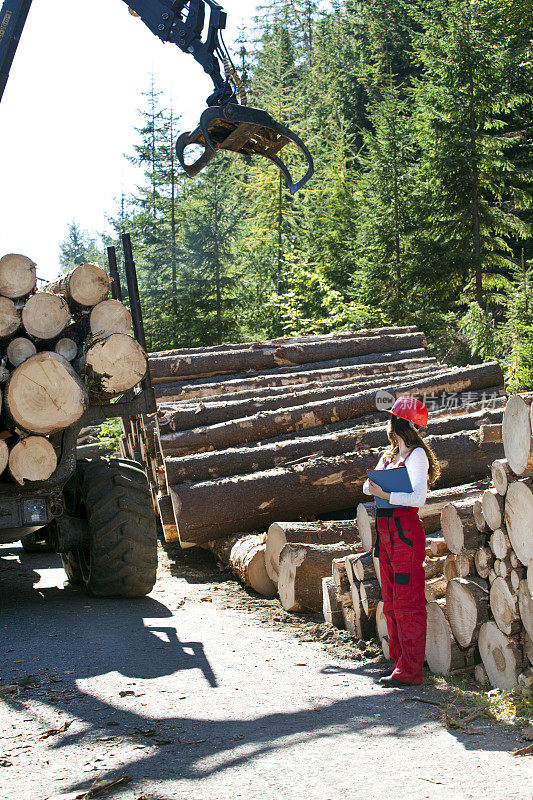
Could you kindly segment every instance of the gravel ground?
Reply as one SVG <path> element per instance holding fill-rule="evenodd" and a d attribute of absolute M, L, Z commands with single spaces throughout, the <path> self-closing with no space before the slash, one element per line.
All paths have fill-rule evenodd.
<path fill-rule="evenodd" d="M 522 746 L 520 730 L 478 718 L 465 731 L 449 730 L 441 723 L 442 696 L 433 685 L 405 690 L 384 690 L 374 679 L 384 664 L 357 649 L 346 634 L 329 630 L 317 620 L 286 615 L 276 601 L 265 601 L 247 594 L 216 566 L 207 552 L 172 559 L 162 550 L 158 584 L 149 598 L 137 601 L 110 601 L 91 598 L 63 585 L 65 578 L 56 555 L 28 555 L 16 546 L 0 547 L 1 658 L 0 679 L 0 723 L 3 734 L 0 758 L 0 799 L 35 800 L 82 797 L 94 783 L 128 775 L 132 780 L 101 796 L 126 800 L 331 800 L 476 799 L 529 800 L 533 796 L 531 758 L 512 757 L 512 751 Z"/>

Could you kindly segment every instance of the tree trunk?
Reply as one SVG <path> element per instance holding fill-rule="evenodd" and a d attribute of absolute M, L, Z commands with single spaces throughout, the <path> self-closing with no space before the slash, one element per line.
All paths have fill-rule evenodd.
<path fill-rule="evenodd" d="M 76 343 L 71 339 L 67 337 L 63 337 L 55 344 L 54 351 L 59 355 L 60 355 L 70 362 L 74 361 L 77 356 L 78 352 L 78 347 Z"/>
<path fill-rule="evenodd" d="M 479 498 L 474 500 L 472 511 L 473 516 L 475 524 L 479 532 L 485 535 L 489 534 L 490 530 L 488 526 L 485 521 L 483 513 L 482 496 Z"/>
<path fill-rule="evenodd" d="M 0 475 L 2 475 L 8 465 L 9 455 L 9 451 L 8 447 L 6 443 L 3 439 L 0 439 Z"/>
<path fill-rule="evenodd" d="M 179 432 L 173 439 L 176 455 L 182 455 L 197 452 L 223 449 L 247 442 L 264 440 L 291 431 L 303 430 L 364 415 L 374 411 L 376 402 L 374 390 L 367 391 L 337 399 L 320 401 L 283 410 L 269 411 L 250 417 L 231 421 L 208 427 Z M 447 393 L 479 388 L 483 385 L 494 385 L 496 380 L 501 378 L 501 368 L 496 362 L 458 369 L 435 379 L 428 378 L 395 386 L 390 392 L 395 398 L 410 392 L 420 395 L 427 393 Z"/>
<path fill-rule="evenodd" d="M 445 597 L 448 583 L 447 579 L 443 576 L 438 576 L 425 582 L 425 598 L 428 603 L 443 597 Z"/>
<path fill-rule="evenodd" d="M 492 614 L 496 623 L 502 632 L 508 636 L 519 632 L 521 626 L 517 596 L 512 593 L 506 580 L 500 577 L 496 577 L 490 588 L 490 606 Z"/>
<path fill-rule="evenodd" d="M 238 534 L 223 541 L 214 541 L 209 543 L 209 547 L 219 562 L 224 566 L 229 566 L 239 581 L 259 594 L 268 597 L 273 597 L 277 594 L 276 586 L 268 577 L 265 566 L 265 534 L 255 535 Z"/>
<path fill-rule="evenodd" d="M 323 613 L 325 622 L 335 627 L 340 629 L 344 628 L 344 620 L 342 612 L 342 607 L 337 598 L 336 591 L 336 586 L 332 577 L 325 577 L 322 579 Z"/>
<path fill-rule="evenodd" d="M 484 520 L 491 530 L 494 531 L 501 527 L 504 508 L 504 498 L 499 494 L 495 488 L 489 488 L 483 493 L 482 500 L 482 508 Z"/>
<path fill-rule="evenodd" d="M 6 407 L 14 422 L 23 430 L 36 434 L 47 435 L 65 429 L 78 421 L 88 406 L 87 390 L 82 380 L 67 361 L 55 353 L 43 352 L 30 357 L 15 369 L 7 385 L 6 394 Z"/>
<path fill-rule="evenodd" d="M 9 340 L 19 328 L 21 324 L 21 313 L 15 306 L 14 302 L 10 299 L 6 297 L 0 297 L 0 340 L 3 341 Z"/>
<path fill-rule="evenodd" d="M 286 469 L 278 468 L 273 470 L 209 482 L 171 486 L 171 494 L 181 537 L 191 542 L 200 543 L 229 535 L 236 530 L 253 530 L 267 526 L 281 517 L 297 519 L 309 515 L 353 507 L 362 495 L 362 485 L 366 477 L 366 471 L 376 460 L 376 453 L 366 452 L 328 459 L 318 459 Z"/>
<path fill-rule="evenodd" d="M 507 533 L 514 551 L 521 563 L 526 567 L 533 558 L 533 493 L 531 487 L 531 481 L 515 481 L 508 488 L 505 499 L 505 518 Z"/>
<path fill-rule="evenodd" d="M 510 397 L 505 408 L 502 430 L 502 434 L 505 457 L 511 470 L 518 476 L 533 476 L 533 442 L 531 422 L 531 407 L 533 403 L 533 393 L 519 395 L 515 394 Z"/>
<path fill-rule="evenodd" d="M 312 389 L 307 386 L 295 390 L 289 393 L 279 392 L 263 398 L 242 400 L 229 400 L 225 397 L 221 403 L 189 405 L 174 410 L 167 415 L 168 424 L 163 429 L 178 431 L 184 431 L 200 427 L 215 425 L 231 420 L 247 418 L 268 411 L 290 408 L 356 394 L 371 388 L 376 389 L 390 384 L 391 379 L 389 375 L 372 377 L 355 381 L 343 382 L 333 381 Z M 419 371 L 398 373 L 397 377 L 399 381 L 416 380 L 435 375 L 435 367 L 430 367 Z"/>
<path fill-rule="evenodd" d="M 47 291 L 63 295 L 74 309 L 94 307 L 108 297 L 110 284 L 110 277 L 102 268 L 94 264 L 84 264 L 78 266 L 73 270 L 45 287 Z"/>
<path fill-rule="evenodd" d="M 426 503 L 419 511 L 419 516 L 427 536 L 440 530 L 441 522 L 441 512 L 448 503 L 460 501 L 473 496 L 480 496 L 483 486 L 482 481 L 429 492 L 427 498 Z M 371 503 L 360 503 L 357 509 L 357 522 L 359 535 L 365 550 L 371 550 L 375 541 L 376 532 L 375 527 L 375 505 Z"/>
<path fill-rule="evenodd" d="M 97 304 L 92 310 L 90 316 L 90 330 L 93 335 L 97 335 L 108 336 L 115 333 L 129 334 L 131 329 L 132 319 L 130 311 L 120 301 L 113 299 L 107 299 Z"/>
<path fill-rule="evenodd" d="M 474 648 L 464 652 L 458 645 L 452 633 L 447 614 L 446 603 L 443 599 L 428 603 L 427 612 L 426 659 L 430 670 L 435 674 L 448 674 L 454 670 L 465 667 L 469 663 L 473 664 Z"/>
<path fill-rule="evenodd" d="M 274 522 L 269 526 L 266 541 L 266 548 L 265 557 L 267 573 L 273 582 L 278 582 L 279 556 L 286 543 L 316 544 L 334 544 L 342 541 L 348 544 L 355 544 L 358 540 L 357 528 L 354 522 L 349 521 L 327 522 L 317 521 L 319 522 Z"/>
<path fill-rule="evenodd" d="M 473 514 L 473 504 L 476 497 L 471 496 L 447 504 L 442 510 L 441 519 L 441 529 L 447 545 L 451 553 L 458 554 L 465 549 L 478 548 L 483 542 L 484 538 L 476 526 Z"/>
<path fill-rule="evenodd" d="M 201 377 L 236 372 L 296 365 L 353 357 L 394 350 L 426 348 L 426 340 L 423 333 L 401 333 L 392 335 L 380 334 L 369 337 L 356 337 L 352 339 L 324 341 L 273 346 L 244 348 L 240 350 L 200 353 L 191 355 L 159 357 L 151 359 L 150 366 L 153 380 L 165 380 L 189 377 Z"/>
<path fill-rule="evenodd" d="M 79 371 L 87 377 L 89 391 L 94 400 L 105 399 L 129 391 L 141 381 L 147 370 L 147 358 L 139 343 L 131 336 L 124 334 L 113 334 L 107 338 L 91 343 L 77 364 Z"/>
<path fill-rule="evenodd" d="M 201 399 L 211 402 L 214 398 L 221 399 L 230 395 L 232 399 L 245 399 L 273 394 L 276 387 L 313 386 L 337 380 L 347 381 L 385 373 L 394 373 L 431 366 L 437 367 L 437 360 L 423 355 L 416 358 L 404 358 L 395 361 L 385 362 L 380 360 L 375 363 L 315 369 L 311 369 L 312 365 L 305 365 L 307 369 L 296 371 L 271 371 L 272 374 L 258 374 L 252 378 L 245 375 L 224 377 L 223 381 L 209 378 L 192 383 L 188 381 L 155 384 L 155 393 L 157 398 L 182 402 Z M 375 355 L 379 359 L 380 354 Z"/>
<path fill-rule="evenodd" d="M 13 300 L 23 298 L 33 291 L 36 285 L 36 264 L 29 258 L 20 254 L 8 254 L 0 258 L 0 294 Z"/>
<path fill-rule="evenodd" d="M 448 582 L 446 593 L 446 605 L 448 620 L 453 634 L 460 647 L 467 648 L 477 643 L 480 626 L 489 619 L 488 607 L 489 597 L 488 583 L 480 579 L 469 579 L 458 577 Z"/>
<path fill-rule="evenodd" d="M 53 446 L 47 439 L 41 436 L 30 436 L 17 443 L 9 453 L 9 471 L 14 481 L 22 486 L 27 481 L 45 481 L 52 475 L 57 466 L 57 457 Z"/>
<path fill-rule="evenodd" d="M 466 550 L 458 554 L 453 554 L 443 557 L 445 559 L 443 572 L 445 577 L 449 581 L 456 578 L 465 578 L 474 572 L 474 550 Z"/>
<path fill-rule="evenodd" d="M 385 446 L 387 442 L 385 425 L 364 429 L 360 426 L 342 431 L 265 444 L 244 446 L 211 452 L 195 453 L 185 456 L 173 457 L 173 434 L 161 436 L 160 440 L 166 456 L 165 465 L 169 485 L 192 481 L 196 482 L 264 470 L 293 463 L 314 456 L 330 457 L 357 450 Z M 461 480 L 464 474 L 468 480 L 473 469 L 473 476 L 484 473 L 489 452 L 494 449 L 491 445 L 479 448 L 471 435 L 479 417 L 477 412 L 472 415 L 447 417 L 440 421 L 434 420 L 430 429 L 433 437 L 460 432 L 461 446 L 465 452 L 465 462 L 452 463 L 457 440 L 443 441 L 437 444 L 437 438 L 429 438 L 430 443 L 439 449 L 438 457 L 443 459 L 443 480 L 451 480 L 452 472 Z M 358 426 L 358 421 L 354 420 L 354 426 Z"/>
<path fill-rule="evenodd" d="M 522 665 L 522 655 L 516 641 L 502 632 L 493 620 L 482 624 L 479 634 L 479 651 L 490 682 L 494 687 L 506 690 L 511 690 L 517 685 L 518 675 Z"/>
<path fill-rule="evenodd" d="M 71 318 L 70 310 L 64 298 L 59 295 L 46 292 L 39 292 L 30 297 L 27 301 L 22 312 L 22 323 L 29 336 L 37 341 L 50 341 L 55 339 L 62 333 L 69 323 Z"/>
<path fill-rule="evenodd" d="M 278 591 L 283 608 L 288 611 L 299 611 L 306 609 L 317 612 L 322 611 L 322 578 L 331 576 L 332 561 L 336 558 L 343 557 L 353 550 L 347 545 L 336 544 L 326 545 L 286 544 L 280 555 L 279 568 Z"/>
<path fill-rule="evenodd" d="M 32 356 L 36 354 L 37 350 L 33 342 L 26 338 L 22 337 L 17 337 L 10 342 L 6 349 L 6 353 L 8 360 L 15 368 Z"/>

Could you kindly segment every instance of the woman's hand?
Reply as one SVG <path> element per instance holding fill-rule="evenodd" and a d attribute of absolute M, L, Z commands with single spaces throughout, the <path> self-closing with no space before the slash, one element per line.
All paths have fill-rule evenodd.
<path fill-rule="evenodd" d="M 382 499 L 389 501 L 390 497 L 390 493 L 385 492 L 382 488 L 371 480 L 369 480 L 369 490 L 371 494 Z"/>

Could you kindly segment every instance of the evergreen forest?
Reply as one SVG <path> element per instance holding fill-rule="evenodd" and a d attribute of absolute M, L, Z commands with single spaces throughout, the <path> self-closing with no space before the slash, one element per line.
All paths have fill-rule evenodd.
<path fill-rule="evenodd" d="M 151 350 L 222 343 L 390 324 L 415 324 L 426 333 L 432 354 L 457 365 L 496 357 L 505 365 L 508 389 L 533 388 L 533 249 L 532 228 L 533 2 L 526 0 L 335 0 L 325 8 L 313 0 L 266 0 L 235 46 L 232 57 L 247 89 L 250 105 L 262 108 L 297 132 L 313 153 L 316 173 L 303 190 L 291 197 L 278 170 L 265 159 L 247 160 L 237 155 L 220 155 L 194 181 L 182 174 L 173 147 L 180 130 L 179 109 L 169 108 L 161 88 L 152 79 L 142 97 L 135 149 L 128 157 L 143 170 L 144 182 L 135 192 L 122 198 L 110 221 L 114 234 L 101 237 L 105 245 L 118 244 L 121 231 L 130 231 L 134 242 L 148 343 Z M 63 270 L 85 260 L 105 259 L 98 238 L 72 223 L 60 248 Z M 290 163 L 296 174 L 301 165 L 296 159 Z"/>

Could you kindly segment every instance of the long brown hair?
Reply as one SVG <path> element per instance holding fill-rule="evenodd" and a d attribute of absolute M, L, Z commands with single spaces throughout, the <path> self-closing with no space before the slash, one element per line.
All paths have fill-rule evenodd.
<path fill-rule="evenodd" d="M 391 416 L 387 431 L 387 435 L 391 446 L 386 450 L 386 455 L 392 459 L 399 453 L 399 445 L 396 437 L 401 437 L 407 446 L 412 447 L 421 447 L 425 452 L 429 460 L 428 483 L 429 487 L 436 482 L 440 476 L 441 472 L 440 465 L 430 446 L 426 442 L 415 428 L 412 428 L 408 421 L 394 415 Z"/>

